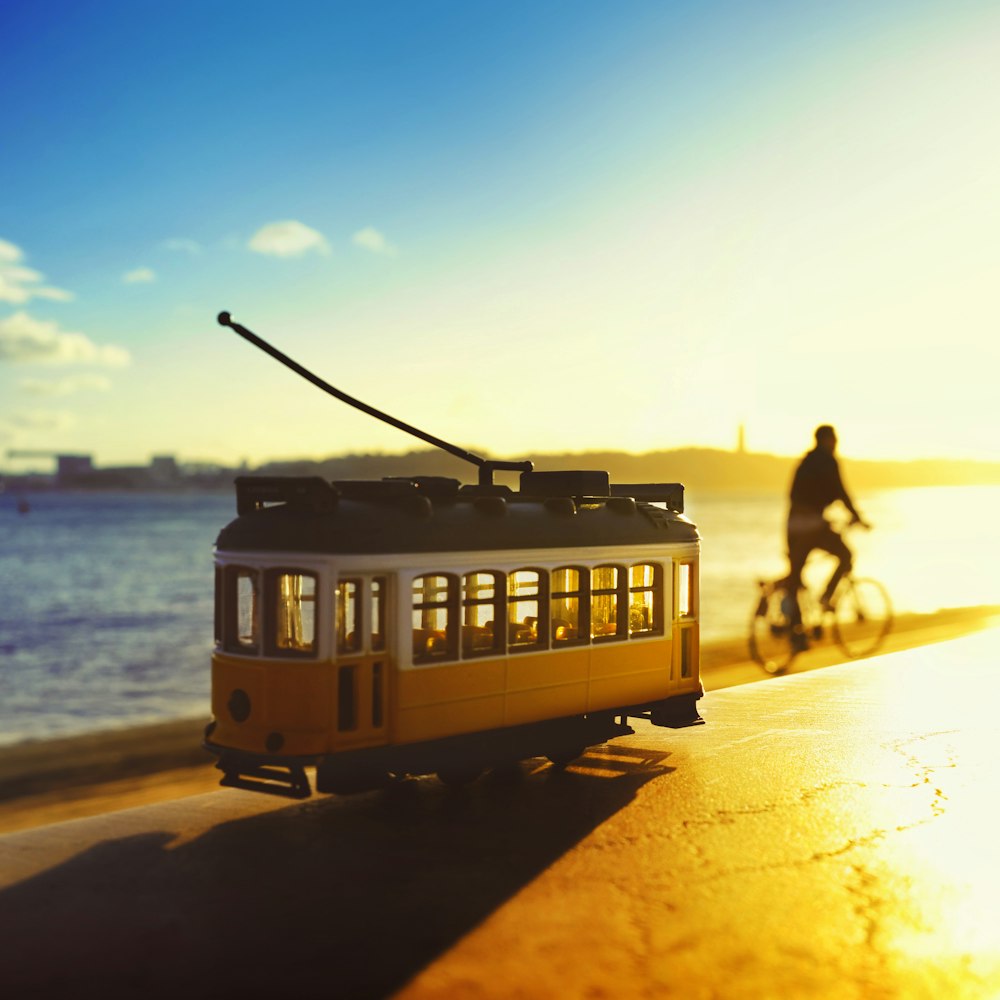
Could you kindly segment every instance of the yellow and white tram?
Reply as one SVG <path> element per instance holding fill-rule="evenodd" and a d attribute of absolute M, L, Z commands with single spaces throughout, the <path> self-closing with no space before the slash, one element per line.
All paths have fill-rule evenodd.
<path fill-rule="evenodd" d="M 470 780 L 487 768 L 535 755 L 565 764 L 591 745 L 633 731 L 626 720 L 640 716 L 655 725 L 679 726 L 699 723 L 698 530 L 683 514 L 683 488 L 678 484 L 611 485 L 604 472 L 535 472 L 522 462 L 519 489 L 493 484 L 493 470 L 513 465 L 479 461 L 486 469 L 475 486 L 439 477 L 329 483 L 317 477 L 245 477 L 237 480 L 237 517 L 221 531 L 216 544 L 216 643 L 212 661 L 212 713 L 204 745 L 217 756 L 224 783 L 303 797 L 311 793 L 305 767 L 315 765 L 317 791 L 346 792 L 379 786 L 391 775 L 436 773 L 449 784 Z"/>

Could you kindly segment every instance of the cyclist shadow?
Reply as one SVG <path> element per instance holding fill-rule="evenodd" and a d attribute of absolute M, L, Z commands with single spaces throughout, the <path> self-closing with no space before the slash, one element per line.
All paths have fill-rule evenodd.
<path fill-rule="evenodd" d="M 347 798 L 325 798 L 218 825 L 176 845 L 165 830 L 102 841 L 63 864 L 0 893 L 0 924 L 6 928 L 0 976 L 14 995 L 64 996 L 84 981 L 94 994 L 152 996 L 303 995 L 318 988 L 326 995 L 356 998 L 383 997 L 394 991 L 634 798 L 641 785 L 671 771 L 663 752 L 613 746 L 594 749 L 565 771 L 534 759 L 455 793 L 432 779 L 410 780 L 388 791 Z"/>

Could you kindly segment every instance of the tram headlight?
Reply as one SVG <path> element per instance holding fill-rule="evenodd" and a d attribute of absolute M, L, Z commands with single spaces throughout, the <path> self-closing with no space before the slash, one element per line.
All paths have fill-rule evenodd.
<path fill-rule="evenodd" d="M 242 723 L 250 716 L 251 708 L 251 703 L 250 698 L 246 691 L 239 689 L 235 689 L 231 694 L 227 703 L 227 707 L 230 715 L 233 720 L 238 723 Z"/>

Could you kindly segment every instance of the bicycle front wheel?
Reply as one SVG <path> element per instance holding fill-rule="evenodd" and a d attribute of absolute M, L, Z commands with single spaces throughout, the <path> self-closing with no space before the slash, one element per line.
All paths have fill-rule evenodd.
<path fill-rule="evenodd" d="M 883 585 L 872 579 L 856 579 L 848 578 L 843 581 L 836 598 L 833 632 L 835 640 L 843 651 L 851 658 L 869 656 L 880 647 L 892 626 L 893 616 L 889 596 Z"/>
<path fill-rule="evenodd" d="M 783 673 L 791 663 L 796 653 L 792 643 L 792 630 L 787 605 L 788 598 L 784 590 L 776 589 L 769 592 L 763 592 L 754 608 L 749 637 L 749 651 L 752 659 L 768 673 L 774 675 Z"/>

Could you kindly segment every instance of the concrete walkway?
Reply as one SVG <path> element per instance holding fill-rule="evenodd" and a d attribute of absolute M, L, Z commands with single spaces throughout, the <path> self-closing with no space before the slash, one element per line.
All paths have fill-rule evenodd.
<path fill-rule="evenodd" d="M 300 804 L 229 790 L 0 837 L 0 981 L 5 996 L 288 997 L 672 997 L 988 998 L 1000 995 L 1000 778 L 997 774 L 1000 630 L 990 632 L 852 664 L 710 693 L 702 704 L 706 726 L 676 732 L 647 728 L 588 755 L 563 773 L 539 761 L 525 762 L 515 775 L 489 776 L 462 793 L 449 792 L 432 779 L 407 782 L 390 792 Z"/>

